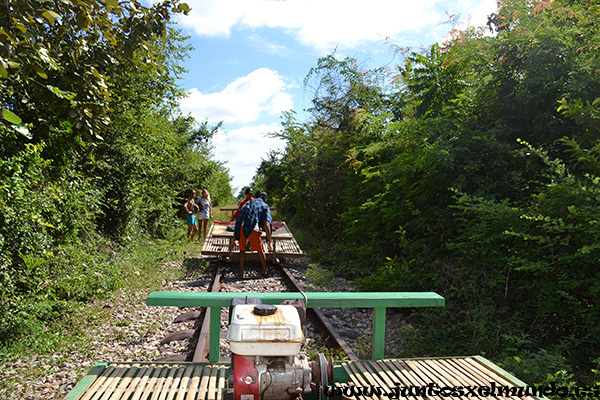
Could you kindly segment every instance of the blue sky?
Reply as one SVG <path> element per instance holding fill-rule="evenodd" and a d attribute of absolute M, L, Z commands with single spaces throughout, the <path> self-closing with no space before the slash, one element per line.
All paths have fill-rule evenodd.
<path fill-rule="evenodd" d="M 190 40 L 195 49 L 183 66 L 189 71 L 179 83 L 189 94 L 180 102 L 184 114 L 190 113 L 200 122 L 208 120 L 211 125 L 223 120 L 223 127 L 213 140 L 215 159 L 225 162 L 230 171 L 234 193 L 251 182 L 257 166 L 270 150 L 284 147 L 284 142 L 267 134 L 279 131 L 282 112 L 293 109 L 302 120 L 306 108 L 310 107 L 311 93 L 304 90 L 303 81 L 310 69 L 316 65 L 318 58 L 335 52 L 340 59 L 347 56 L 355 58 L 367 68 L 374 68 L 386 65 L 392 67 L 402 61 L 391 45 L 418 49 L 442 41 L 451 27 L 445 23 L 451 15 L 459 15 L 463 27 L 467 25 L 482 26 L 496 7 L 496 0 L 422 0 L 418 1 L 398 0 L 184 0 L 192 9 L 188 16 L 177 17 L 178 26 Z"/>

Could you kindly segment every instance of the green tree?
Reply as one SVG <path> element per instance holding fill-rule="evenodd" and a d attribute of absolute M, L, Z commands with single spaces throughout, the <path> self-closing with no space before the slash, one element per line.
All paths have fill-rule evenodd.
<path fill-rule="evenodd" d="M 56 157 L 63 155 L 68 158 L 72 147 L 101 138 L 110 124 L 110 111 L 114 99 L 110 86 L 119 70 L 126 68 L 147 72 L 162 64 L 161 52 L 157 50 L 158 39 L 166 36 L 168 23 L 172 12 L 188 12 L 188 5 L 174 1 L 159 2 L 148 8 L 135 1 L 120 3 L 116 1 L 75 1 L 67 0 L 57 3 L 35 0 L 5 2 L 0 7 L 0 78 L 2 82 L 0 93 L 0 103 L 3 110 L 8 110 L 20 117 L 30 130 L 24 137 L 4 123 L 2 129 L 2 155 L 10 155 L 22 148 L 20 144 L 30 141 L 34 142 L 47 141 L 46 151 Z M 68 129 L 56 130 L 60 126 L 68 126 Z"/>
<path fill-rule="evenodd" d="M 535 145 L 548 145 L 564 136 L 578 135 L 580 128 L 571 120 L 563 117 L 557 110 L 557 103 L 564 98 L 572 100 L 594 101 L 600 88 L 600 79 L 595 71 L 599 61 L 597 50 L 599 45 L 597 31 L 598 9 L 583 2 L 533 2 L 505 1 L 500 4 L 498 13 L 490 18 L 491 26 L 497 30 L 497 36 L 493 43 L 493 62 L 489 64 L 491 77 L 478 99 L 484 107 L 481 114 L 492 124 L 503 127 L 502 139 L 514 143 L 517 138 L 522 138 Z"/>
<path fill-rule="evenodd" d="M 434 290 L 446 297 L 448 306 L 443 310 L 415 312 L 415 322 L 420 327 L 415 336 L 421 354 L 484 353 L 497 359 L 522 354 L 553 360 L 565 359 L 580 371 L 589 371 L 590 355 L 597 351 L 597 285 L 585 282 L 585 276 L 596 277 L 596 191 L 598 168 L 599 19 L 600 9 L 589 1 L 501 1 L 498 13 L 490 17 L 491 36 L 478 29 L 455 33 L 452 40 L 421 53 L 410 53 L 396 76 L 376 81 L 377 71 L 362 71 L 350 60 L 339 61 L 332 56 L 321 59 L 307 80 L 316 93 L 310 118 L 299 122 L 293 114 L 287 114 L 282 135 L 288 145 L 278 160 L 269 160 L 261 171 L 262 180 L 284 181 L 281 210 L 315 235 L 327 243 L 316 250 L 322 261 L 336 264 L 339 272 L 372 290 Z M 548 358 L 539 356 L 541 347 L 549 352 Z"/>
<path fill-rule="evenodd" d="M 444 106 L 448 106 L 453 99 L 454 101 L 467 85 L 464 76 L 467 70 L 460 64 L 443 53 L 443 49 L 435 43 L 430 49 L 428 54 L 413 53 L 408 56 L 401 72 L 408 91 L 413 97 L 412 99 L 417 117 L 432 117 L 441 116 Z"/>
<path fill-rule="evenodd" d="M 33 336 L 73 307 L 73 302 L 90 300 L 118 287 L 121 275 L 109 261 L 123 244 L 147 236 L 164 236 L 178 221 L 179 195 L 191 187 L 211 188 L 215 204 L 231 197 L 230 178 L 226 167 L 212 159 L 209 141 L 216 128 L 196 123 L 190 116 L 181 116 L 176 104 L 183 94 L 175 80 L 184 71 L 179 64 L 190 48 L 180 33 L 169 26 L 170 14 L 189 11 L 186 4 L 167 0 L 146 8 L 136 2 L 62 0 L 58 2 L 27 0 L 0 4 L 0 106 L 2 110 L 0 131 L 0 342 L 8 342 L 21 336 Z"/>
<path fill-rule="evenodd" d="M 263 190 L 267 192 L 269 197 L 269 203 L 276 205 L 279 203 L 285 187 L 285 170 L 281 159 L 282 155 L 280 151 L 273 150 L 268 153 L 267 159 L 262 159 L 253 178 L 252 187 Z M 239 192 L 242 199 L 244 196 L 244 187 Z"/>

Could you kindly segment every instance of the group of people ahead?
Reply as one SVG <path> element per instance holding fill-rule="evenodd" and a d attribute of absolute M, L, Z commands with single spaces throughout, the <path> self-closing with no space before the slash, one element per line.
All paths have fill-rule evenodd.
<path fill-rule="evenodd" d="M 273 247 L 271 238 L 272 232 L 272 217 L 270 212 L 270 208 L 267 203 L 267 193 L 262 191 L 257 191 L 255 199 L 253 196 L 253 191 L 250 187 L 245 190 L 246 197 L 240 204 L 234 216 L 235 221 L 234 236 L 235 240 L 231 244 L 230 252 L 235 245 L 235 241 L 239 243 L 240 253 L 239 258 L 240 274 L 240 278 L 244 277 L 245 252 L 248 240 L 253 251 L 257 251 L 261 263 L 263 268 L 263 276 L 268 276 L 268 269 L 266 263 L 266 255 L 262 243 L 261 232 L 265 231 L 269 251 L 273 253 Z"/>
<path fill-rule="evenodd" d="M 196 232 L 198 232 L 198 242 L 201 242 L 202 237 L 199 230 L 203 229 L 204 238 L 206 238 L 207 232 L 208 221 L 212 216 L 212 206 L 209 192 L 204 188 L 201 193 L 201 197 L 196 201 L 196 191 L 191 189 L 187 200 L 184 205 L 184 207 L 188 224 L 188 237 L 193 243 Z"/>
<path fill-rule="evenodd" d="M 235 220 L 234 237 L 229 249 L 230 253 L 238 241 L 240 250 L 239 264 L 240 268 L 240 277 L 244 278 L 245 252 L 247 248 L 247 242 L 249 242 L 252 250 L 257 252 L 263 268 L 263 276 L 267 277 L 269 272 L 266 263 L 266 255 L 262 243 L 261 232 L 265 232 L 269 251 L 273 253 L 272 234 L 272 219 L 270 208 L 267 203 L 267 192 L 257 191 L 255 198 L 253 188 L 246 188 L 245 197 L 240 203 L 238 209 L 233 216 L 233 220 Z M 188 231 L 188 239 L 193 242 L 196 232 L 198 232 L 198 241 L 201 242 L 200 228 L 203 227 L 204 238 L 206 238 L 208 221 L 212 216 L 212 207 L 209 192 L 204 188 L 199 199 L 195 199 L 196 194 L 195 190 L 191 190 L 188 199 L 183 206 L 187 213 Z"/>

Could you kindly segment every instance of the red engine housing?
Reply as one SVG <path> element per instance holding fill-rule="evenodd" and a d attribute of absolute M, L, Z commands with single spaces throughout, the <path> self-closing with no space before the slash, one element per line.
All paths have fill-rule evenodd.
<path fill-rule="evenodd" d="M 233 384 L 234 400 L 258 400 L 259 389 L 258 372 L 254 365 L 252 358 L 233 354 L 233 367 L 234 379 Z M 250 394 L 254 397 L 249 397 Z"/>

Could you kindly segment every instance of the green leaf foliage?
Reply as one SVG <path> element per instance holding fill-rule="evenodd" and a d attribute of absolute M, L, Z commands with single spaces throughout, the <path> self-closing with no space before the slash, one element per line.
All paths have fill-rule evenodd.
<path fill-rule="evenodd" d="M 22 120 L 17 115 L 12 112 L 8 110 L 3 110 L 3 118 L 7 121 L 13 124 L 18 125 L 22 123 Z"/>
<path fill-rule="evenodd" d="M 598 235 L 600 157 L 599 153 L 600 33 L 600 8 L 591 2 L 510 0 L 500 2 L 498 12 L 489 17 L 489 27 L 451 32 L 450 40 L 421 52 L 402 51 L 405 57 L 398 69 L 365 71 L 352 59 L 339 60 L 333 55 L 321 59 L 305 81 L 314 94 L 312 114 L 306 121 L 298 121 L 294 113 L 286 114 L 282 136 L 288 142 L 284 152 L 264 160 L 255 179 L 269 183 L 277 195 L 281 212 L 310 238 L 303 244 L 319 261 L 368 290 L 436 291 L 447 299 L 444 310 L 415 310 L 408 318 L 415 328 L 410 340 L 412 352 L 395 356 L 484 354 L 500 362 L 521 354 L 546 369 L 536 376 L 553 376 L 562 361 L 584 380 L 600 347 Z M 540 363 L 544 350 L 553 363 Z"/>
<path fill-rule="evenodd" d="M 78 304 L 105 296 L 120 286 L 123 275 L 115 261 L 128 244 L 145 238 L 164 238 L 182 223 L 181 206 L 190 188 L 211 190 L 213 205 L 230 204 L 232 197 L 228 170 L 211 156 L 210 138 L 220 125 L 197 124 L 191 116 L 182 116 L 177 104 L 183 93 L 175 82 L 184 70 L 179 65 L 190 49 L 185 37 L 168 25 L 172 12 L 189 12 L 189 7 L 176 1 L 163 1 L 146 8 L 136 1 L 120 3 L 116 1 L 69 1 L 52 2 L 32 0 L 8 3 L 0 8 L 0 61 L 2 117 L 0 121 L 0 348 L 24 338 L 33 343 L 37 334 L 59 320 L 65 319 Z"/>
<path fill-rule="evenodd" d="M 78 144 L 75 138 L 88 142 L 102 137 L 110 122 L 109 113 L 115 97 L 109 86 L 122 70 L 137 71 L 149 71 L 148 65 L 152 65 L 151 72 L 157 77 L 164 74 L 171 67 L 162 60 L 164 52 L 157 49 L 160 37 L 166 37 L 173 7 L 176 12 L 186 12 L 187 8 L 177 8 L 178 1 L 165 0 L 146 8 L 136 1 L 122 3 L 98 1 L 64 1 L 55 3 L 39 0 L 12 2 L 0 10 L 1 29 L 0 74 L 3 80 L 0 95 L 2 105 L 21 117 L 26 124 L 32 124 L 33 140 L 38 142 L 44 139 L 49 126 L 68 121 L 72 127 L 70 145 Z M 19 149 L 25 138 L 16 136 L 12 142 L 5 141 L 2 152 L 12 154 Z M 46 151 L 53 151 L 53 145 L 47 143 Z M 73 93 L 69 98 L 59 95 L 66 92 Z M 17 95 L 20 101 L 14 100 Z"/>
<path fill-rule="evenodd" d="M 87 179 L 75 172 L 67 172 L 59 178 L 51 178 L 48 174 L 50 162 L 42 158 L 43 145 L 30 145 L 20 154 L 9 159 L 0 160 L 0 223 L 2 227 L 0 231 L 0 302 L 1 316 L 0 342 L 19 334 L 27 334 L 28 321 L 31 317 L 27 310 L 43 299 L 48 299 L 40 308 L 47 307 L 33 316 L 50 321 L 59 316 L 60 302 L 65 299 L 60 293 L 58 281 L 72 275 L 67 265 L 56 264 L 57 248 L 82 235 L 91 234 L 89 223 L 97 210 L 98 197 Z"/>

